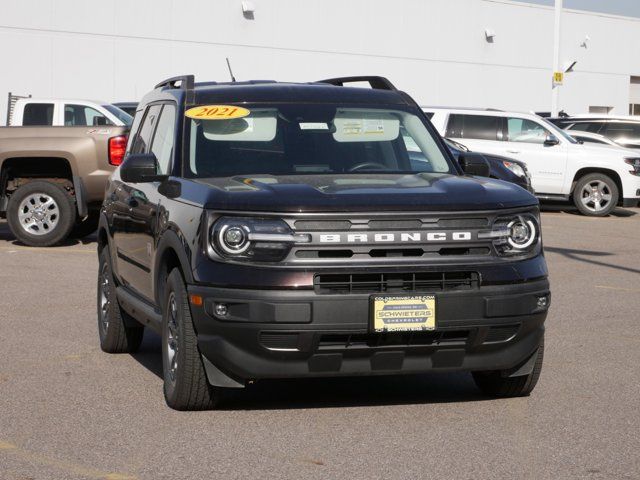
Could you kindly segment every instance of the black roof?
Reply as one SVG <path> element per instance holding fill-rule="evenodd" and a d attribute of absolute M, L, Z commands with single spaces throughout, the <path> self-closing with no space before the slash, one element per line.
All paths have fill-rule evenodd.
<path fill-rule="evenodd" d="M 405 100 L 395 91 L 335 86 L 321 83 L 302 84 L 290 83 L 275 83 L 241 84 L 220 84 L 213 86 L 195 86 L 195 103 L 201 103 L 211 101 L 244 102 L 256 103 L 263 102 L 283 103 L 287 102 L 304 103 L 366 103 L 389 104 L 406 104 Z"/>
<path fill-rule="evenodd" d="M 191 75 L 167 80 L 157 85 L 155 89 L 143 98 L 142 104 L 161 99 L 172 98 L 183 102 L 185 95 L 187 105 L 210 103 L 237 103 L 241 102 L 254 103 L 322 103 L 400 105 L 415 105 L 406 94 L 400 92 L 387 80 L 380 77 L 347 77 L 346 80 L 357 79 L 372 79 L 371 84 L 373 88 L 358 88 L 342 86 L 343 79 L 332 79 L 324 81 L 306 83 L 278 82 L 270 80 L 256 80 L 237 82 L 203 82 L 195 83 Z"/>

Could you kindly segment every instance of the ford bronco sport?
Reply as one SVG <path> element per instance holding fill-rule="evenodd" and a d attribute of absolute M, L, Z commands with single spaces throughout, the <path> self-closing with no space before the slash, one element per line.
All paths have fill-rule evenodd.
<path fill-rule="evenodd" d="M 525 190 L 510 183 L 479 177 L 489 172 L 484 158 L 464 151 L 456 161 L 417 103 L 382 77 L 349 77 L 304 84 L 257 81 L 230 83 L 195 83 L 192 75 L 165 80 L 143 98 L 133 124 L 124 161 L 109 181 L 99 223 L 98 325 L 101 348 L 107 352 L 132 352 L 139 348 L 146 325 L 161 334 L 165 398 L 170 407 L 183 410 L 213 408 L 230 388 L 239 388 L 259 379 L 420 373 L 428 371 L 469 371 L 484 394 L 504 397 L 530 394 L 542 367 L 545 321 L 550 299 L 537 200 Z M 351 82 L 370 82 L 371 88 L 348 87 Z"/>

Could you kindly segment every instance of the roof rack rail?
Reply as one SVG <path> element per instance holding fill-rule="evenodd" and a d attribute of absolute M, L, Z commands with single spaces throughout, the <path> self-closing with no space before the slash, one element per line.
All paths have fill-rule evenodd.
<path fill-rule="evenodd" d="M 321 80 L 316 83 L 325 83 L 337 86 L 343 86 L 347 83 L 364 82 L 368 82 L 372 89 L 387 90 L 397 91 L 397 89 L 387 78 L 380 76 L 354 76 L 350 77 L 343 77 Z"/>
<path fill-rule="evenodd" d="M 195 80 L 194 75 L 183 75 L 181 76 L 171 77 L 171 78 L 164 80 L 156 85 L 154 89 L 165 87 L 175 88 L 179 88 L 184 90 L 193 90 Z M 180 83 L 179 87 L 176 84 Z"/>

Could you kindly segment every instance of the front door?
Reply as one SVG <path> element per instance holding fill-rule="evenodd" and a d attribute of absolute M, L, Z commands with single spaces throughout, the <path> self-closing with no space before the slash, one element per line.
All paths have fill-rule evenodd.
<path fill-rule="evenodd" d="M 118 209 L 121 214 L 121 228 L 117 229 L 116 235 L 118 271 L 120 276 L 127 286 L 150 301 L 154 301 L 153 282 L 151 271 L 155 258 L 158 234 L 158 216 L 161 203 L 169 200 L 158 192 L 159 182 L 122 184 Z M 169 174 L 172 167 L 176 118 L 176 109 L 174 104 L 154 104 L 147 108 L 139 130 L 135 132 L 129 147 L 132 154 L 152 153 L 157 157 L 157 174 Z"/>
<path fill-rule="evenodd" d="M 552 134 L 541 124 L 529 119 L 509 117 L 507 121 L 503 150 L 500 154 L 525 162 L 531 174 L 533 188 L 537 194 L 562 194 L 564 181 L 566 172 L 568 148 L 563 139 L 558 139 L 560 143 L 553 145 L 544 142 Z"/>

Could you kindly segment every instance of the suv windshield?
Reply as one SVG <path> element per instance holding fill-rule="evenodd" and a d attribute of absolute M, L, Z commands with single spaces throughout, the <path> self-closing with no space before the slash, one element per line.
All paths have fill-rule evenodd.
<path fill-rule="evenodd" d="M 272 106 L 258 104 L 246 106 L 248 114 L 240 118 L 226 119 L 198 119 L 188 118 L 190 135 L 189 146 L 189 159 L 187 175 L 197 177 L 217 177 L 264 174 L 270 175 L 376 173 L 415 173 L 420 172 L 457 173 L 429 130 L 418 116 L 406 111 L 392 109 L 356 108 L 322 104 L 291 104 Z"/>
<path fill-rule="evenodd" d="M 540 117 L 537 120 L 542 122 L 551 132 L 560 137 L 573 144 L 578 144 L 579 142 L 574 138 L 562 129 L 558 127 L 544 118 Z"/>

